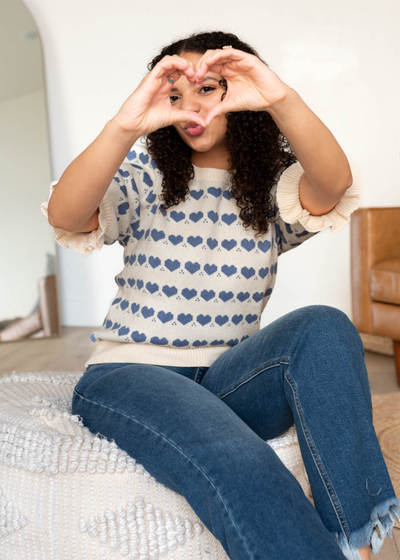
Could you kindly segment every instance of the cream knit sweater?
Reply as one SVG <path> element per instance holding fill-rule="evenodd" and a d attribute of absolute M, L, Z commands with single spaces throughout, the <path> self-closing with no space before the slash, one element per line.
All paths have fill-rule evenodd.
<path fill-rule="evenodd" d="M 268 302 L 276 280 L 278 257 L 328 227 L 335 233 L 349 222 L 351 214 L 361 203 L 361 173 L 356 164 L 349 160 L 354 181 L 334 209 L 322 216 L 313 216 L 300 205 L 299 182 L 303 169 L 298 161 L 280 174 L 271 192 L 278 217 L 277 224 L 269 224 L 269 231 L 261 237 L 255 237 L 256 232 L 251 227 L 246 230 L 243 226 L 235 199 L 229 194 L 230 176 L 228 171 L 212 168 L 200 168 L 194 165 L 195 178 L 189 182 L 190 194 L 184 201 L 162 213 L 159 209 L 162 177 L 156 163 L 143 148 L 134 146 L 125 159 L 101 201 L 98 229 L 92 232 L 74 233 L 51 226 L 57 243 L 85 255 L 117 241 L 124 247 L 124 269 L 115 278 L 118 289 L 101 327 L 92 333 L 93 351 L 85 365 L 108 362 L 130 362 L 182 366 L 210 366 L 217 357 L 259 330 L 261 314 Z M 48 201 L 41 204 L 42 213 L 47 217 Z M 57 184 L 55 180 L 50 186 L 50 198 Z"/>

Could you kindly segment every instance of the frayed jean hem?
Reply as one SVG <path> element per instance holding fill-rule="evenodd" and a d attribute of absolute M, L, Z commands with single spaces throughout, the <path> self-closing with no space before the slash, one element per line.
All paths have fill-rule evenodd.
<path fill-rule="evenodd" d="M 340 548 L 348 560 L 361 560 L 361 556 L 358 549 L 370 545 L 370 549 L 373 554 L 378 554 L 387 535 L 391 537 L 393 528 L 397 520 L 400 520 L 400 500 L 396 497 L 392 497 L 374 507 L 371 513 L 371 520 L 358 530 L 352 533 L 348 541 L 344 533 L 333 533 Z"/>

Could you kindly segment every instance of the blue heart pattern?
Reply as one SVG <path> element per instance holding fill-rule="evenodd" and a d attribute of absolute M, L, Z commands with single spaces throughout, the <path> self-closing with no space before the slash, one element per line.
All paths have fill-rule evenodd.
<path fill-rule="evenodd" d="M 171 272 L 181 269 L 181 273 L 186 269 L 192 276 L 202 270 L 210 277 L 218 271 L 228 278 L 236 274 L 236 279 L 243 277 L 248 280 L 251 278 L 257 279 L 257 271 L 252 267 L 243 266 L 239 269 L 234 265 L 230 265 L 224 264 L 219 267 L 215 264 L 206 263 L 203 267 L 197 262 L 189 261 L 182 263 L 177 259 L 166 259 L 163 264 L 160 258 L 150 255 L 148 259 L 144 252 L 137 255 L 128 256 L 124 259 L 126 265 L 136 262 L 141 266 L 148 262 L 152 269 L 156 269 L 163 265 Z M 262 267 L 258 269 L 258 276 L 263 279 L 268 275 L 269 267 Z M 271 266 L 271 275 L 276 274 L 277 268 L 277 263 Z M 116 280 L 119 285 L 124 286 L 126 281 L 121 277 Z M 193 246 L 197 245 L 194 242 Z"/>
<path fill-rule="evenodd" d="M 187 339 L 176 339 L 169 341 L 166 337 L 160 338 L 154 335 L 147 343 L 167 346 L 184 347 L 190 346 L 195 347 L 208 346 L 206 345 L 217 346 L 224 345 L 233 346 L 246 339 L 250 335 L 244 335 L 240 339 L 236 338 L 226 341 L 223 339 L 213 340 L 209 342 L 206 340 L 195 340 L 191 345 Z M 138 343 L 143 343 L 147 341 L 147 337 L 145 333 L 137 330 L 131 331 L 128 326 L 123 325 L 119 322 L 114 322 L 106 317 L 103 323 L 103 327 L 105 331 L 111 331 L 119 337 L 124 337 L 124 341 L 132 341 Z M 195 317 L 190 313 L 181 313 L 177 315 L 176 320 L 184 326 L 193 321 L 198 323 L 203 326 L 209 325 L 213 327 L 212 318 L 209 314 L 200 314 Z M 248 314 L 244 316 L 241 314 L 235 314 L 232 318 L 232 323 L 237 326 L 241 323 L 250 325 L 258 323 L 258 314 Z M 175 316 L 170 312 L 158 311 L 157 316 L 163 324 L 171 322 Z M 219 315 L 214 318 L 214 322 L 221 327 L 225 325 L 230 321 L 228 315 Z M 153 316 L 156 311 L 152 308 L 146 306 L 141 309 L 143 317 L 148 318 Z M 93 343 L 102 341 L 104 339 L 96 338 L 95 333 L 91 333 L 90 338 Z M 135 308 L 135 312 L 139 309 L 139 304 Z"/>
<path fill-rule="evenodd" d="M 178 291 L 177 287 L 165 285 L 161 287 L 156 283 L 146 282 L 146 289 L 152 294 L 158 291 L 165 293 L 169 297 L 176 295 Z M 137 282 L 133 277 L 126 280 L 122 277 L 116 276 L 115 280 L 119 286 L 124 287 L 128 284 L 131 289 L 136 284 L 140 290 L 143 286 L 144 282 L 140 278 Z M 227 298 L 227 292 L 223 291 L 219 292 L 218 297 L 214 291 L 203 290 L 200 295 L 207 301 L 212 297 L 207 298 L 202 295 L 205 293 L 211 293 L 216 303 L 219 298 L 224 302 L 234 297 L 233 291 L 228 293 L 232 296 Z M 164 264 L 167 269 L 173 272 L 180 268 L 180 264 L 178 260 L 167 259 Z M 223 265 L 220 270 L 225 276 L 229 277 L 236 273 L 238 269 L 233 265 L 229 266 Z M 194 263 L 189 261 L 185 265 L 185 269 L 191 274 L 198 272 L 201 268 L 199 263 Z M 185 287 L 180 292 L 185 299 L 190 300 L 198 294 L 195 289 L 190 290 Z M 255 269 L 246 267 L 242 267 L 240 271 L 245 278 L 249 279 L 254 277 L 256 273 Z M 216 264 L 211 265 L 207 263 L 204 266 L 204 271 L 210 276 L 216 272 L 218 268 Z M 250 296 L 249 292 L 239 292 L 235 297 L 242 302 L 249 300 Z M 258 270 L 258 276 L 263 279 L 268 275 L 269 267 L 263 267 Z M 161 260 L 150 257 L 149 262 L 153 269 L 161 265 Z M 271 267 L 270 271 L 271 277 L 277 274 L 277 260 Z M 262 292 L 256 292 L 251 296 L 254 301 L 260 301 Z M 137 260 L 141 265 L 146 261 L 146 256 L 140 253 Z M 114 300 L 113 305 L 119 303 L 121 298 Z"/>
<path fill-rule="evenodd" d="M 283 242 L 283 234 L 278 225 L 271 224 L 271 233 L 260 240 L 245 234 L 234 200 L 227 187 L 215 186 L 190 189 L 189 196 L 193 201 L 188 212 L 176 207 L 161 213 L 165 221 L 155 220 L 160 215 L 159 202 L 153 179 L 160 174 L 155 161 L 147 154 L 132 149 L 115 175 L 115 206 L 120 229 L 118 240 L 125 248 L 123 273 L 115 277 L 120 297 L 114 298 L 100 332 L 91 334 L 92 343 L 105 340 L 95 334 L 106 334 L 107 340 L 153 344 L 180 348 L 227 345 L 234 347 L 259 329 L 261 311 L 271 294 L 278 263 L 273 261 L 275 243 Z M 184 312 L 175 308 L 173 303 L 176 299 L 192 303 Z M 163 271 L 174 275 L 179 282 L 160 283 Z M 196 286 L 181 286 L 186 273 L 188 279 L 197 278 Z M 215 227 L 225 232 L 228 225 L 233 235 L 221 239 Z M 190 260 L 182 260 L 180 249 L 192 250 Z M 195 258 L 208 253 L 215 256 L 214 262 Z M 132 272 L 130 266 L 143 267 L 143 276 Z M 194 340 L 189 331 L 198 334 L 202 326 L 205 333 Z M 227 284 L 226 289 L 216 289 L 224 278 Z M 168 222 L 177 229 L 171 232 L 164 227 Z M 235 312 L 231 315 L 229 306 L 224 304 L 234 304 Z M 154 336 L 155 329 L 163 332 L 163 336 Z M 138 301 L 132 301 L 133 292 L 140 297 Z M 185 225 L 191 226 L 189 234 L 185 235 Z M 242 287 L 233 291 L 233 281 Z M 246 333 L 239 338 L 237 328 Z M 155 223 L 158 227 L 143 227 L 146 222 L 150 226 Z M 176 338 L 178 333 L 185 333 L 186 337 Z M 208 229 L 209 237 L 200 235 Z M 225 341 L 224 334 L 230 334 L 231 338 Z M 157 247 L 153 254 L 147 249 Z M 199 303 L 198 313 L 192 312 Z M 200 207 L 192 209 L 197 201 Z M 240 303 L 246 311 L 241 313 Z M 165 300 L 170 303 L 163 309 Z M 229 201 L 232 206 L 227 206 L 224 201 Z M 171 338 L 166 338 L 165 333 L 170 333 Z M 242 289 L 245 281 L 247 289 Z"/>
<path fill-rule="evenodd" d="M 207 223 L 208 220 L 215 224 L 231 226 L 235 223 L 241 225 L 235 212 L 220 214 L 213 210 L 208 210 L 206 218 L 202 211 L 190 212 L 188 216 L 182 210 L 178 211 L 174 209 L 169 213 L 169 219 L 178 224 L 183 222 L 196 224 L 202 221 Z M 136 160 L 137 163 L 129 163 L 130 167 L 136 169 L 144 185 L 150 188 L 144 200 L 148 207 L 152 206 L 148 213 L 155 215 L 159 204 L 151 204 L 156 200 L 157 196 L 153 188 L 154 184 L 149 174 L 142 168 L 147 165 L 157 170 L 156 162 L 152 158 L 149 164 L 149 155 L 144 153 L 137 154 L 135 150 L 131 150 L 126 157 L 127 163 Z M 143 238 L 147 239 L 150 234 L 156 242 L 163 242 L 165 235 L 163 231 L 155 229 L 140 229 L 140 219 L 134 220 L 127 228 L 120 225 L 121 230 L 118 239 L 119 243 L 126 248 L 130 242 L 135 244 Z M 223 199 L 231 200 L 232 196 L 228 190 L 224 190 L 220 187 L 211 186 L 207 189 L 190 190 L 190 197 L 198 201 L 204 196 L 210 196 L 216 199 Z M 119 185 L 120 190 L 124 195 L 124 199 L 128 198 L 127 186 L 121 181 L 121 177 L 126 182 L 130 179 L 132 189 L 137 195 L 136 199 L 139 201 L 139 191 L 135 181 L 131 174 L 129 168 L 124 169 L 120 167 L 115 178 Z M 258 250 L 254 239 L 242 239 L 241 248 L 248 252 L 253 250 L 267 252 L 271 245 L 268 240 L 258 241 Z M 117 206 L 118 213 L 117 220 L 121 222 L 121 219 L 129 213 L 130 207 L 129 201 L 125 200 Z M 204 242 L 202 236 L 189 236 L 186 242 L 195 248 Z M 237 240 L 222 240 L 221 247 L 229 252 L 237 246 Z M 171 235 L 167 238 L 174 245 L 185 244 L 185 239 L 180 235 Z M 209 237 L 206 243 L 212 250 L 218 246 L 218 240 Z M 132 212 L 139 219 L 141 207 L 139 202 Z M 162 215 L 168 215 L 165 210 Z"/>
<path fill-rule="evenodd" d="M 306 240 L 314 236 L 318 232 L 310 232 L 305 230 L 302 225 L 299 232 L 297 228 L 293 229 L 291 224 L 284 222 L 281 217 L 278 224 L 278 221 L 275 226 L 276 232 L 275 239 L 278 249 L 278 257 L 283 253 L 302 244 Z M 285 233 L 280 226 L 283 226 L 286 231 L 287 237 L 285 237 Z M 299 239 L 299 242 L 293 242 L 294 239 Z"/>
<path fill-rule="evenodd" d="M 260 302 L 264 297 L 268 297 L 273 290 L 270 288 L 263 292 L 256 292 L 250 297 L 249 292 L 240 292 L 236 299 L 242 303 Z M 201 300 L 198 297 L 196 301 L 203 301 L 208 302 L 214 299 L 214 303 L 218 303 L 218 298 L 213 290 L 202 290 L 200 294 Z M 130 300 L 121 298 L 115 298 L 111 305 L 123 311 L 129 308 Z M 232 303 L 236 303 L 232 292 L 221 291 L 219 294 L 221 300 L 225 303 L 229 301 Z M 157 316 L 164 323 L 174 320 L 174 314 L 160 311 Z M 198 293 L 195 289 L 190 290 L 186 288 L 180 293 L 189 301 L 193 299 Z M 174 287 L 164 286 L 162 292 L 169 298 L 176 295 L 179 291 Z M 144 306 L 141 312 L 144 318 L 152 317 L 155 313 L 155 309 Z M 158 285 L 147 282 L 146 286 L 152 295 L 158 289 Z M 136 313 L 140 308 L 140 304 L 136 303 L 132 303 L 128 312 Z M 197 319 L 202 325 L 206 324 L 202 318 L 202 315 L 198 315 Z M 250 325 L 255 319 L 249 320 L 250 315 L 248 315 L 246 320 Z M 214 320 L 219 324 L 219 318 Z M 178 315 L 177 320 L 181 322 Z M 211 317 L 208 318 L 211 322 Z"/>

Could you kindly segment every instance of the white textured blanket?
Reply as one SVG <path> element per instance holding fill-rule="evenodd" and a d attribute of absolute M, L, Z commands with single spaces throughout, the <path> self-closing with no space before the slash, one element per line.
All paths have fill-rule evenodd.
<path fill-rule="evenodd" d="M 138 560 L 228 560 L 222 546 L 201 522 L 184 498 L 161 484 L 130 456 L 113 442 L 93 434 L 83 424 L 79 417 L 70 413 L 73 389 L 81 376 L 82 372 L 43 372 L 14 374 L 0 378 L 0 559 L 5 560 L 120 560 L 128 558 Z M 298 443 L 296 431 L 294 426 L 283 435 L 267 442 L 297 479 L 313 504 L 311 491 Z"/>

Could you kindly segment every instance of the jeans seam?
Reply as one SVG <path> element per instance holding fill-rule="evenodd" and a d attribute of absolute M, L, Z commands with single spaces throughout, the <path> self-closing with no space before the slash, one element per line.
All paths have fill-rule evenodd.
<path fill-rule="evenodd" d="M 336 495 L 323 466 L 306 424 L 304 416 L 298 396 L 295 384 L 287 370 L 285 373 L 285 378 L 288 382 L 292 390 L 298 415 L 300 419 L 302 430 L 315 464 L 335 511 L 342 529 L 349 541 L 350 538 L 350 531 L 346 522 L 345 517 L 339 503 Z"/>
<path fill-rule="evenodd" d="M 81 399 L 96 405 L 101 406 L 107 409 L 120 414 L 141 425 L 150 430 L 166 441 L 171 445 L 191 463 L 200 471 L 213 488 L 220 499 L 233 524 L 237 531 L 237 532 L 248 551 L 250 557 L 255 560 L 254 555 L 250 554 L 245 538 L 241 533 L 224 501 L 217 488 L 212 481 L 200 466 L 168 438 L 163 435 L 146 424 L 119 410 L 102 403 L 89 399 L 78 393 L 74 388 L 73 393 Z"/>
<path fill-rule="evenodd" d="M 198 366 L 194 375 L 194 379 L 193 379 L 196 383 L 198 378 L 200 366 Z"/>
<path fill-rule="evenodd" d="M 267 363 L 257 367 L 257 369 L 251 371 L 231 385 L 225 388 L 222 392 L 217 395 L 221 400 L 228 395 L 233 392 L 241 386 L 246 383 L 252 379 L 256 376 L 273 367 L 279 366 L 283 364 L 289 365 L 290 362 L 286 362 L 282 361 L 289 358 L 284 358 L 284 357 L 277 360 L 276 359 Z"/>

